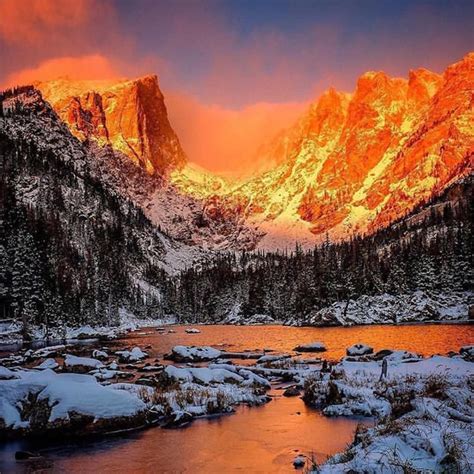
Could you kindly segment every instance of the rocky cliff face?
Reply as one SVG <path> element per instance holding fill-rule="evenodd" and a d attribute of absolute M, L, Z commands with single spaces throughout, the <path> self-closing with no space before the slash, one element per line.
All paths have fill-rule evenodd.
<path fill-rule="evenodd" d="M 340 93 L 332 89 L 322 95 L 292 129 L 281 134 L 265 153 L 274 153 L 282 163 L 279 167 L 240 186 L 220 198 L 223 207 L 237 209 L 246 216 L 246 222 L 258 227 L 265 235 L 259 245 L 265 248 L 274 248 L 300 240 L 311 245 L 328 234 L 334 238 L 343 238 L 349 234 L 371 232 L 403 216 L 417 205 L 442 190 L 454 180 L 472 172 L 474 148 L 474 53 L 449 67 L 442 76 L 423 69 L 410 71 L 408 79 L 392 78 L 381 72 L 369 72 L 361 76 L 352 95 Z"/>
<path fill-rule="evenodd" d="M 473 107 L 474 81 L 474 52 L 439 75 L 424 69 L 410 71 L 408 79 L 393 78 L 382 72 L 369 72 L 360 76 L 353 95 L 330 89 L 315 102 L 292 128 L 281 132 L 275 140 L 262 148 L 262 153 L 278 165 L 273 170 L 242 183 L 231 183 L 190 167 L 168 120 L 163 98 L 155 75 L 131 81 L 109 82 L 75 82 L 61 80 L 37 85 L 77 138 L 93 141 L 103 148 L 108 145 L 125 155 L 151 175 L 165 178 L 157 188 L 153 187 L 140 202 L 150 219 L 164 223 L 170 234 L 189 243 L 212 248 L 254 248 L 257 244 L 261 248 L 293 247 L 295 240 L 311 246 L 327 236 L 337 239 L 374 231 L 403 216 L 420 203 L 439 193 L 452 182 L 472 172 L 474 147 Z"/>
<path fill-rule="evenodd" d="M 102 146 L 109 145 L 126 155 L 136 164 L 143 168 L 151 175 L 168 175 L 172 170 L 182 167 L 187 160 L 177 137 L 169 122 L 163 96 L 156 76 L 152 75 L 133 80 L 126 80 L 117 82 L 103 81 L 79 81 L 59 80 L 36 84 L 47 101 L 52 105 L 63 121 L 67 123 L 73 134 L 81 140 L 93 140 Z"/>

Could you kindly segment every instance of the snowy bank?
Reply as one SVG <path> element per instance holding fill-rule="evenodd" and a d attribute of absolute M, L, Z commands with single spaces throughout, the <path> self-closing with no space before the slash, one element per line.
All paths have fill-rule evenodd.
<path fill-rule="evenodd" d="M 332 368 L 331 373 L 312 375 L 306 378 L 304 399 L 306 403 L 323 409 L 323 413 L 328 416 L 346 416 L 359 415 L 376 417 L 376 425 L 369 429 L 361 427 L 356 434 L 353 444 L 346 451 L 331 458 L 320 468 L 323 473 L 350 472 L 376 473 L 381 472 L 400 473 L 417 471 L 430 472 L 472 472 L 474 455 L 474 419 L 472 411 L 474 364 L 458 356 L 450 357 L 435 356 L 419 360 L 403 357 L 404 350 L 387 355 L 387 376 L 381 377 L 382 361 L 352 361 L 344 360 Z"/>
<path fill-rule="evenodd" d="M 142 400 L 125 391 L 115 390 L 99 384 L 93 376 L 74 374 L 57 374 L 48 368 L 42 371 L 20 370 L 13 372 L 16 378 L 0 381 L 0 428 L 4 437 L 18 435 L 39 435 L 45 433 L 54 433 L 82 435 L 142 426 L 146 421 L 146 407 Z"/>
<path fill-rule="evenodd" d="M 384 294 L 373 296 L 362 296 L 355 300 L 337 302 L 327 307 L 309 313 L 302 320 L 292 319 L 284 324 L 296 326 L 304 325 L 325 326 L 340 325 L 344 326 L 374 324 L 391 324 L 436 321 L 460 321 L 468 319 L 469 306 L 474 303 L 474 294 L 469 292 L 452 294 L 446 294 L 430 292 L 417 291 L 411 294 L 395 295 Z"/>

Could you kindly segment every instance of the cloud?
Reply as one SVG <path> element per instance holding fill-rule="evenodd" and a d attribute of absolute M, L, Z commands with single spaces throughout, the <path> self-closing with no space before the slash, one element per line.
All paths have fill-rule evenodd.
<path fill-rule="evenodd" d="M 258 103 L 239 109 L 231 109 L 216 105 L 208 105 L 201 102 L 192 96 L 174 91 L 167 91 L 165 97 L 171 123 L 180 138 L 181 143 L 193 162 L 216 173 L 238 176 L 245 176 L 266 169 L 269 164 L 255 159 L 255 152 L 260 145 L 270 139 L 283 128 L 290 126 L 303 111 L 308 103 Z"/>
<path fill-rule="evenodd" d="M 234 173 L 248 172 L 263 164 L 253 162 L 255 149 L 281 128 L 288 126 L 303 109 L 303 104 L 313 99 L 330 86 L 349 91 L 353 90 L 358 76 L 367 70 L 384 70 L 389 74 L 406 76 L 409 69 L 422 66 L 439 72 L 471 49 L 474 39 L 471 17 L 474 11 L 472 2 L 460 0 L 454 5 L 437 2 L 426 3 L 403 0 L 395 3 L 364 0 L 342 6 L 337 2 L 235 2 L 182 0 L 178 2 L 160 0 L 0 0 L 0 84 L 12 84 L 67 75 L 74 79 L 133 77 L 148 73 L 158 73 L 172 122 L 191 160 L 212 170 Z"/>
<path fill-rule="evenodd" d="M 67 57 L 55 58 L 44 61 L 35 67 L 21 70 L 11 74 L 5 79 L 4 87 L 9 87 L 22 84 L 28 84 L 37 81 L 46 81 L 60 78 L 68 78 L 74 80 L 101 79 L 112 79 L 120 77 L 121 75 L 117 67 L 108 59 L 100 54 L 78 57 Z"/>
<path fill-rule="evenodd" d="M 0 35 L 6 41 L 10 43 L 21 43 L 30 45 L 36 45 L 50 39 L 51 35 L 55 35 L 59 32 L 64 32 L 72 28 L 85 25 L 93 14 L 95 5 L 94 0 L 76 0 L 72 1 L 50 0 L 30 0 L 26 1 L 10 0 L 0 0 Z"/>

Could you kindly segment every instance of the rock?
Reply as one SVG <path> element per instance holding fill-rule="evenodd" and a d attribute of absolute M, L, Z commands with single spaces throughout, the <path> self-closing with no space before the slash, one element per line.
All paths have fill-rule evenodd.
<path fill-rule="evenodd" d="M 53 370 L 58 368 L 59 366 L 55 359 L 51 358 L 49 358 L 45 360 L 40 364 L 34 367 L 35 369 L 42 370 L 50 369 Z"/>
<path fill-rule="evenodd" d="M 373 352 L 373 348 L 364 344 L 358 343 L 346 349 L 346 354 L 349 356 L 359 356 L 363 355 L 372 354 Z"/>
<path fill-rule="evenodd" d="M 472 345 L 468 346 L 464 346 L 460 348 L 460 355 L 465 359 L 469 361 L 474 361 L 474 346 Z"/>
<path fill-rule="evenodd" d="M 171 360 L 177 362 L 197 362 L 208 361 L 216 359 L 222 355 L 221 351 L 216 349 L 209 346 L 173 346 L 171 353 L 166 355 L 164 359 Z"/>
<path fill-rule="evenodd" d="M 390 355 L 393 353 L 393 350 L 385 349 L 378 351 L 373 357 L 374 360 L 381 360 Z"/>
<path fill-rule="evenodd" d="M 471 322 L 472 321 L 474 320 L 474 305 L 470 305 L 469 307 L 468 314 L 468 318 Z"/>
<path fill-rule="evenodd" d="M 64 361 L 64 367 L 63 367 L 66 372 L 70 372 L 80 374 L 84 374 L 90 372 L 91 370 L 104 368 L 104 364 L 98 360 L 90 358 L 82 357 L 78 357 L 73 355 L 67 354 Z"/>
<path fill-rule="evenodd" d="M 93 358 L 101 360 L 105 360 L 108 359 L 109 355 L 104 351 L 100 350 L 95 349 L 97 350 L 93 350 L 92 355 Z"/>
<path fill-rule="evenodd" d="M 186 331 L 185 332 L 189 334 L 197 334 L 202 332 L 198 329 L 194 328 L 188 328 L 184 330 Z"/>
<path fill-rule="evenodd" d="M 296 346 L 293 350 L 295 351 L 302 352 L 323 352 L 327 350 L 323 342 L 313 342 L 313 343 L 305 344 Z"/>
<path fill-rule="evenodd" d="M 300 389 L 296 386 L 290 386 L 292 387 L 288 387 L 283 393 L 283 396 L 287 397 L 291 397 L 300 395 Z"/>
<path fill-rule="evenodd" d="M 190 413 L 183 411 L 179 411 L 181 412 L 176 412 L 164 421 L 162 425 L 161 424 L 162 428 L 174 428 L 181 427 L 193 421 L 193 417 Z"/>
<path fill-rule="evenodd" d="M 119 361 L 123 363 L 128 362 L 135 362 L 143 359 L 147 357 L 149 355 L 145 352 L 143 351 L 138 347 L 134 347 L 131 351 L 127 350 L 121 351 L 116 351 L 115 354 L 119 356 Z"/>
<path fill-rule="evenodd" d="M 295 457 L 293 461 L 293 466 L 296 468 L 294 469 L 299 469 L 304 467 L 306 463 L 306 459 L 303 455 L 299 455 Z"/>
<path fill-rule="evenodd" d="M 93 339 L 97 339 L 101 336 L 100 335 L 97 331 L 90 326 L 88 325 L 75 329 L 70 332 L 69 337 L 71 339 L 77 339 L 82 340 Z"/>
<path fill-rule="evenodd" d="M 266 314 L 256 314 L 249 316 L 245 316 L 241 314 L 231 314 L 225 318 L 222 322 L 222 324 L 239 325 L 256 325 L 275 324 L 275 319 L 270 316 Z"/>
<path fill-rule="evenodd" d="M 261 357 L 257 360 L 257 363 L 270 363 L 280 361 L 287 359 L 291 357 L 289 354 L 282 354 L 278 355 L 265 355 Z"/>

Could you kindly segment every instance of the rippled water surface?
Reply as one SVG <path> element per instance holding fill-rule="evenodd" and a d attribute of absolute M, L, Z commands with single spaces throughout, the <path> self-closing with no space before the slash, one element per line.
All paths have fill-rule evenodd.
<path fill-rule="evenodd" d="M 17 442 L 0 444 L 0 472 L 30 472 L 36 468 L 45 472 L 161 472 L 225 473 L 230 472 L 294 472 L 292 461 L 298 452 L 314 453 L 319 461 L 325 460 L 326 456 L 342 450 L 352 439 L 358 420 L 341 418 L 325 418 L 316 410 L 306 407 L 299 398 L 286 398 L 281 396 L 281 390 L 272 390 L 273 400 L 265 406 L 256 408 L 240 407 L 234 415 L 198 420 L 183 429 L 167 430 L 156 428 L 111 438 L 53 445 L 44 440 L 33 443 Z M 201 334 L 186 334 L 183 326 L 174 326 L 175 333 L 160 334 L 152 329 L 143 329 L 118 342 L 121 346 L 151 346 L 148 350 L 153 357 L 159 357 L 176 344 L 210 345 L 234 351 L 250 350 L 267 348 L 283 352 L 291 351 L 297 344 L 319 341 L 326 343 L 328 351 L 321 355 L 330 359 L 338 359 L 344 355 L 346 347 L 358 342 L 369 344 L 376 350 L 385 348 L 406 349 L 428 355 L 435 353 L 444 354 L 474 341 L 474 327 L 466 325 L 411 325 L 407 326 L 374 326 L 347 328 L 294 328 L 279 326 L 238 327 L 232 326 L 200 326 Z M 16 463 L 13 458 L 16 449 L 30 449 L 40 451 L 45 460 L 33 463 Z"/>

